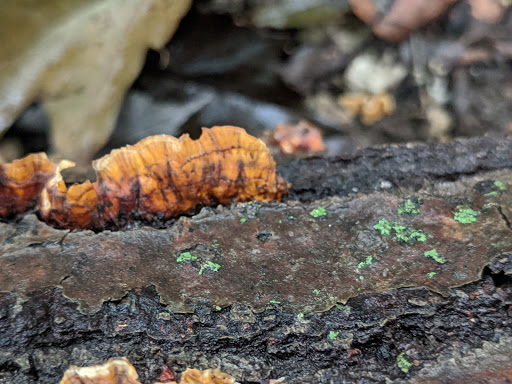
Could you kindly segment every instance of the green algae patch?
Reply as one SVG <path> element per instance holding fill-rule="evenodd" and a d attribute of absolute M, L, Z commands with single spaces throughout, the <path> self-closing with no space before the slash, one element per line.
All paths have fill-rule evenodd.
<path fill-rule="evenodd" d="M 505 191 L 507 189 L 506 185 L 502 182 L 498 180 L 495 180 L 493 184 L 501 191 Z"/>
<path fill-rule="evenodd" d="M 310 215 L 315 218 L 321 217 L 322 216 L 326 216 L 326 212 L 325 208 L 321 207 L 318 207 L 310 212 Z"/>
<path fill-rule="evenodd" d="M 427 236 L 424 231 L 402 225 L 396 222 L 389 221 L 386 219 L 380 219 L 378 223 L 374 225 L 374 229 L 380 230 L 381 235 L 387 236 L 394 235 L 394 239 L 399 242 L 412 244 L 416 242 L 424 242 L 427 240 Z"/>
<path fill-rule="evenodd" d="M 365 261 L 359 263 L 358 265 L 358 269 L 361 269 L 372 264 L 373 262 L 373 256 L 370 255 L 366 257 Z"/>
<path fill-rule="evenodd" d="M 444 264 L 446 261 L 444 257 L 438 253 L 436 249 L 434 249 L 424 252 L 424 256 L 427 257 L 429 257 L 433 259 L 437 262 L 441 264 Z"/>
<path fill-rule="evenodd" d="M 192 255 L 190 252 L 184 252 L 180 254 L 176 260 L 179 263 L 188 262 L 192 261 L 197 260 L 197 257 Z"/>
<path fill-rule="evenodd" d="M 400 370 L 404 372 L 404 373 L 408 373 L 410 369 L 413 365 L 414 364 L 410 362 L 404 357 L 404 353 L 400 353 L 397 358 L 397 364 Z"/>
<path fill-rule="evenodd" d="M 204 270 L 209 270 L 214 272 L 218 272 L 221 266 L 218 264 L 211 261 L 206 261 L 201 267 L 199 273 L 199 275 L 202 275 Z"/>
<path fill-rule="evenodd" d="M 421 199 L 417 199 L 417 203 L 410 199 L 408 199 L 404 202 L 399 204 L 398 209 L 398 214 L 401 215 L 406 214 L 415 215 L 420 213 L 419 208 L 421 204 L 422 200 Z"/>
<path fill-rule="evenodd" d="M 337 304 L 334 306 L 340 311 L 344 313 L 350 314 L 351 310 L 350 306 L 347 305 Z"/>
<path fill-rule="evenodd" d="M 454 220 L 463 224 L 469 224 L 473 223 L 477 221 L 477 218 L 480 214 L 480 212 L 474 210 L 468 207 L 464 206 L 459 208 L 454 212 Z"/>

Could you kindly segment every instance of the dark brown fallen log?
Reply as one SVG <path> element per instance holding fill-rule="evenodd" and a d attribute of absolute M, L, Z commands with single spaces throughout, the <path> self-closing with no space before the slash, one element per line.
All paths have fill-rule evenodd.
<path fill-rule="evenodd" d="M 178 373 L 187 368 L 218 368 L 244 383 L 262 383 L 285 376 L 285 383 L 398 382 L 471 382 L 512 379 L 512 345 L 510 312 L 512 259 L 511 205 L 512 201 L 512 137 L 461 140 L 445 145 L 418 145 L 364 150 L 347 159 L 311 158 L 281 166 L 280 172 L 293 186 L 291 198 L 283 203 L 243 203 L 227 207 L 205 208 L 195 216 L 181 218 L 166 229 L 154 229 L 140 224 L 118 232 L 67 231 L 48 227 L 31 214 L 0 226 L 0 383 L 56 383 L 70 364 L 83 366 L 102 363 L 111 357 L 126 356 L 137 369 L 142 382 L 156 382 L 164 363 Z"/>

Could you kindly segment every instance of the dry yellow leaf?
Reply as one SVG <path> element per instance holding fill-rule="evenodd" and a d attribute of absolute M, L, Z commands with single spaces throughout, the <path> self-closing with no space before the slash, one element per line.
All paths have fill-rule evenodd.
<path fill-rule="evenodd" d="M 191 4 L 190 0 L 3 0 L 0 12 L 0 34 L 2 38 L 0 45 L 0 135 L 10 126 L 21 112 L 34 101 L 43 102 L 50 117 L 52 150 L 58 155 L 75 161 L 80 164 L 87 164 L 96 152 L 107 140 L 113 128 L 125 93 L 141 70 L 148 48 L 159 49 L 168 41 Z"/>

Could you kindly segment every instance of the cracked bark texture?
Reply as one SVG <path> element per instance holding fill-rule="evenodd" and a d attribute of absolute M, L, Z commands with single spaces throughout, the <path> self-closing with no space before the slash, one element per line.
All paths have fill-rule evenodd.
<path fill-rule="evenodd" d="M 116 356 L 128 356 L 144 383 L 156 380 L 164 362 L 179 373 L 187 367 L 203 369 L 219 367 L 243 383 L 261 383 L 284 376 L 287 383 L 396 382 L 504 382 L 511 377 L 512 338 L 510 314 L 512 257 L 511 208 L 512 198 L 512 137 L 460 140 L 444 145 L 414 145 L 361 150 L 348 158 L 312 158 L 281 165 L 278 172 L 294 185 L 289 199 L 282 203 L 256 203 L 206 209 L 157 229 L 140 224 L 114 232 L 67 231 L 50 228 L 31 215 L 0 225 L 0 383 L 56 383 L 68 365 L 93 365 Z M 466 224 L 454 220 L 454 212 L 463 205 L 479 212 L 475 222 Z M 404 230 L 391 229 L 389 235 L 374 228 L 383 218 Z M 420 213 L 398 213 L 398 209 L 409 198 Z M 424 255 L 433 248 L 446 260 L 442 263 Z M 400 355 L 411 364 L 406 373 L 396 363 Z M 314 217 L 309 213 L 321 206 L 327 215 Z M 421 231 L 426 239 L 411 236 L 412 231 Z"/>

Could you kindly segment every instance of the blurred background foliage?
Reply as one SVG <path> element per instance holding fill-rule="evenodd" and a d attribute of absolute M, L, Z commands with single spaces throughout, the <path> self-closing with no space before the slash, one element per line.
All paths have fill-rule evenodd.
<path fill-rule="evenodd" d="M 155 8 L 142 13 L 139 0 L 129 0 L 133 11 L 112 7 L 96 8 L 75 36 L 65 29 L 61 32 L 74 38 L 44 40 L 43 32 L 51 18 L 53 31 L 66 25 L 77 26 L 78 10 L 91 12 L 94 1 L 66 1 L 50 18 L 45 2 L 7 0 L 0 8 L 0 27 L 6 36 L 23 29 L 20 37 L 2 40 L 0 68 L 0 116 L 5 134 L 0 142 L 0 153 L 6 162 L 32 151 L 46 151 L 85 163 L 115 147 L 133 143 L 148 135 L 189 133 L 196 138 L 201 127 L 226 124 L 242 126 L 255 136 L 264 137 L 279 124 L 295 125 L 303 119 L 318 127 L 324 137 L 328 155 L 347 154 L 360 147 L 414 141 L 447 141 L 453 138 L 481 135 L 504 135 L 512 132 L 512 14 L 510 0 L 281 0 L 195 0 L 173 38 L 167 41 L 189 5 L 187 1 L 171 0 L 153 1 Z M 71 67 L 59 67 L 50 52 L 68 42 Z M 40 69 L 44 61 L 53 77 L 44 87 L 32 85 L 42 80 L 34 73 L 34 66 Z M 61 104 L 66 112 L 62 123 L 57 125 L 54 103 Z M 104 92 L 106 84 L 116 84 L 121 74 L 127 74 L 114 93 Z M 108 113 L 98 114 L 98 107 L 109 104 Z M 26 89 L 35 90 L 30 95 L 16 99 Z M 149 26 L 155 26 L 152 39 L 147 38 Z M 34 12 L 22 13 L 23 6 Z M 40 46 L 45 40 L 52 47 Z M 93 59 L 83 58 L 88 51 Z"/>

